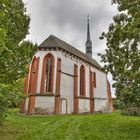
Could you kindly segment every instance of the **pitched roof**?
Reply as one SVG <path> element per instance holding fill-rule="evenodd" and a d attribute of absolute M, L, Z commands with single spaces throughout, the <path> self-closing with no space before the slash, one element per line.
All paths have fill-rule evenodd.
<path fill-rule="evenodd" d="M 78 57 L 94 66 L 99 69 L 103 71 L 104 71 L 103 69 L 94 59 L 89 57 L 85 54 L 71 45 L 58 38 L 53 35 L 50 35 L 46 40 L 39 45 L 38 49 L 45 48 L 59 48 L 68 52 Z"/>

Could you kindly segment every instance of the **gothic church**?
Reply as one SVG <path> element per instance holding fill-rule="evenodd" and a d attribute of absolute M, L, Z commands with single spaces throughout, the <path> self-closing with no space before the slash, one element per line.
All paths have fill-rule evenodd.
<path fill-rule="evenodd" d="M 92 43 L 90 37 L 90 33 L 89 20 L 88 18 L 87 29 L 86 54 L 85 54 L 69 44 L 58 38 L 53 35 L 51 35 L 38 47 L 38 51 L 36 53 L 33 57 L 31 64 L 29 66 L 29 72 L 25 80 L 24 90 L 26 97 L 21 105 L 21 112 L 27 114 L 69 114 L 84 113 L 105 112 L 111 112 L 113 108 L 112 105 L 112 101 L 109 82 L 107 79 L 107 74 L 104 70 L 92 57 Z"/>

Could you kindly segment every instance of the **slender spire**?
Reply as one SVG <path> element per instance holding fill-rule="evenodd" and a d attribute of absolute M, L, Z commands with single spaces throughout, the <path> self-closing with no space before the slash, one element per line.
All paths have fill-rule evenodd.
<path fill-rule="evenodd" d="M 89 14 L 87 17 L 87 40 L 90 40 L 90 33 L 89 20 Z"/>
<path fill-rule="evenodd" d="M 89 14 L 87 17 L 87 40 L 85 46 L 86 44 L 86 53 L 88 56 L 92 58 L 92 43 L 90 39 L 90 31 L 89 18 Z"/>

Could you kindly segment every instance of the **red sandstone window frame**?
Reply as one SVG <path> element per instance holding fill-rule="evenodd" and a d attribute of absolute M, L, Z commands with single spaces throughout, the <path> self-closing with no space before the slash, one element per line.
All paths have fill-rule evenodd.
<path fill-rule="evenodd" d="M 54 67 L 55 59 L 53 55 L 54 54 L 49 53 L 45 55 L 43 60 L 42 71 L 42 77 L 41 84 L 41 88 L 40 92 L 42 93 L 46 93 L 49 94 L 47 93 L 53 94 L 54 82 Z M 50 87 L 45 86 L 47 87 L 44 86 L 47 84 L 46 77 L 46 72 L 47 62 L 49 59 L 50 63 L 50 64 L 52 68 L 51 67 L 51 71 L 49 71 L 49 75 L 51 73 L 50 81 L 49 82 L 49 86 L 52 86 Z M 46 84 L 45 82 L 46 80 Z"/>
<path fill-rule="evenodd" d="M 95 88 L 97 87 L 96 80 L 96 73 L 94 72 L 93 76 L 94 84 L 93 84 Z"/>
<path fill-rule="evenodd" d="M 39 62 L 39 57 L 34 56 L 31 64 L 30 76 L 29 83 L 29 88 L 27 92 L 30 93 L 35 94 L 36 93 L 37 85 L 38 72 Z"/>
<path fill-rule="evenodd" d="M 81 65 L 80 70 L 80 96 L 81 96 L 85 97 L 86 95 L 86 76 L 85 69 L 84 65 Z"/>

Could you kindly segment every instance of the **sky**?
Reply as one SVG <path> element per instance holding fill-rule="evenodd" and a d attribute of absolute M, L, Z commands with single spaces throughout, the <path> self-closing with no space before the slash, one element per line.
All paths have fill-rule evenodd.
<path fill-rule="evenodd" d="M 80 50 L 85 53 L 85 44 L 87 36 L 87 17 L 89 14 L 90 18 L 90 31 L 93 50 L 93 57 L 102 67 L 103 65 L 104 64 L 100 62 L 101 60 L 99 56 L 97 56 L 97 53 L 104 53 L 106 48 L 106 40 L 100 40 L 99 37 L 100 37 L 102 32 L 107 32 L 109 24 L 113 21 L 112 17 L 117 14 L 117 9 L 116 5 L 111 5 L 111 0 L 24 0 L 22 1 L 26 4 L 27 12 L 31 19 L 30 26 L 29 34 L 26 39 L 28 39 L 39 44 L 43 42 L 48 36 L 52 34 L 72 45 Z M 113 83 L 111 76 L 112 75 L 108 75 L 108 78 L 111 84 Z M 112 88 L 112 95 L 114 96 L 115 91 L 116 90 Z"/>

